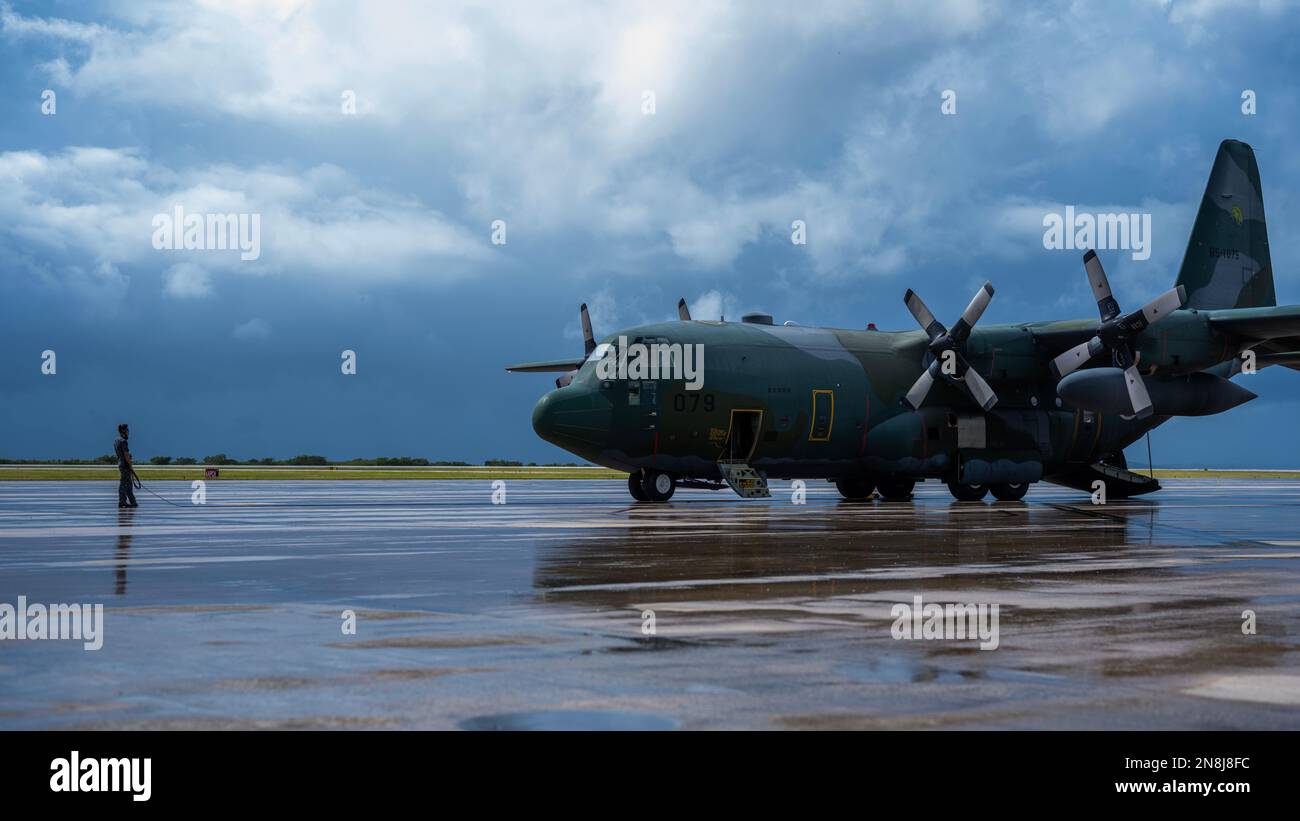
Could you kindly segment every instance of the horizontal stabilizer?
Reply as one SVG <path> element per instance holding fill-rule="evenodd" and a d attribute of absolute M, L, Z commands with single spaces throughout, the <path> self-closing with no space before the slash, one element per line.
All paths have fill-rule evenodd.
<path fill-rule="evenodd" d="M 1290 351 L 1288 352 L 1264 353 L 1257 355 L 1257 361 L 1260 366 L 1267 365 L 1281 365 L 1292 367 L 1300 365 L 1300 351 Z"/>

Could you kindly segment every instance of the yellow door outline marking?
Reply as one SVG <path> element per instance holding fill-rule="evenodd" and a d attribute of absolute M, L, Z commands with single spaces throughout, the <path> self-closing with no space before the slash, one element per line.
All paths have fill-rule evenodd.
<path fill-rule="evenodd" d="M 813 442 L 826 442 L 830 440 L 833 429 L 834 415 L 834 391 L 827 389 L 814 389 L 812 392 L 812 409 L 808 441 Z M 816 408 L 817 408 L 817 394 L 826 394 L 830 396 L 830 411 L 828 427 L 825 436 L 821 437 L 813 437 L 817 422 Z"/>

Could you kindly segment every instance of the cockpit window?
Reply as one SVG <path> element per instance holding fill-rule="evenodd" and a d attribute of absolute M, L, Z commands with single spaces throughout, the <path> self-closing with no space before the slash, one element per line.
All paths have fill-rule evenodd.
<path fill-rule="evenodd" d="M 613 355 L 615 351 L 615 346 L 610 343 L 599 343 L 585 362 L 590 363 L 597 362 L 609 355 Z"/>

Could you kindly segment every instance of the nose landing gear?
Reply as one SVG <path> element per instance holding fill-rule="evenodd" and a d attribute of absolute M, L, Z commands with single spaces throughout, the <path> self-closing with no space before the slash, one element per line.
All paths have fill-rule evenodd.
<path fill-rule="evenodd" d="M 656 470 L 641 470 L 629 474 L 628 481 L 629 492 L 636 501 L 664 502 L 669 500 L 674 494 L 676 487 L 676 479 L 672 475 Z"/>
<path fill-rule="evenodd" d="M 642 488 L 642 475 L 640 470 L 629 474 L 628 479 L 628 488 L 629 492 L 635 501 L 643 502 L 644 501 L 649 501 Z"/>

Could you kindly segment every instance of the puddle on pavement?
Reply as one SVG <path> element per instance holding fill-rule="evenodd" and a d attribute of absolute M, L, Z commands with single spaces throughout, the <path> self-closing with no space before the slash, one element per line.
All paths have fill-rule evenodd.
<path fill-rule="evenodd" d="M 552 710 L 511 713 L 478 716 L 463 720 L 457 725 L 461 729 L 475 731 L 590 731 L 675 730 L 681 725 L 677 720 L 655 714 L 645 713 L 613 711 Z"/>
<path fill-rule="evenodd" d="M 926 682 L 939 683 L 962 683 L 972 678 L 969 674 L 955 670 L 946 670 L 927 665 L 919 664 L 901 656 L 885 655 L 859 662 L 837 665 L 833 670 L 838 674 L 857 682 L 873 684 L 901 684 Z"/>

